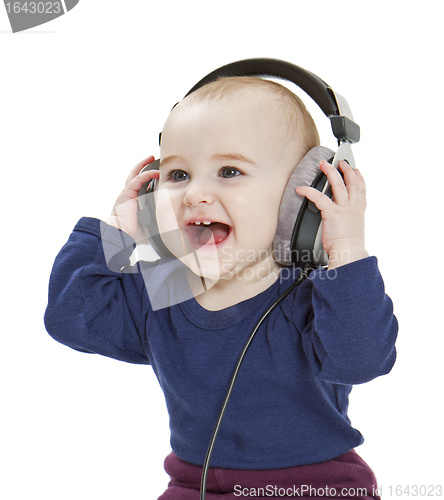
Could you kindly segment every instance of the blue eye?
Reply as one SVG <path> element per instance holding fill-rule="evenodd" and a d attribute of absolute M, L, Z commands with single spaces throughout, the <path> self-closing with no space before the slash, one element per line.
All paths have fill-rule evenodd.
<path fill-rule="evenodd" d="M 178 182 L 186 180 L 189 178 L 188 173 L 182 170 L 173 170 L 169 172 L 168 172 L 167 176 L 168 180 L 171 180 L 175 182 Z"/>
<path fill-rule="evenodd" d="M 232 178 L 242 174 L 241 173 L 238 169 L 237 169 L 233 167 L 223 167 L 221 170 L 221 176 L 224 178 Z"/>

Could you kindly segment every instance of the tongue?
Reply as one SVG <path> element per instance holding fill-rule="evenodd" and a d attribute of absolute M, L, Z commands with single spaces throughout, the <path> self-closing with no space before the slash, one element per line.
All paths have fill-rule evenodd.
<path fill-rule="evenodd" d="M 216 244 L 221 242 L 227 237 L 229 232 L 229 228 L 227 225 L 220 223 L 213 223 L 209 226 L 204 228 L 197 239 L 197 244 L 204 245 L 209 242 L 211 238 L 214 238 L 214 243 L 212 242 L 210 243 Z"/>

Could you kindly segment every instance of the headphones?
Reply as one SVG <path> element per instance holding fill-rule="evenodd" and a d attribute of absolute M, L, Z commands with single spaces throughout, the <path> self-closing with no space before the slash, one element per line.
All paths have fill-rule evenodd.
<path fill-rule="evenodd" d="M 326 176 L 319 168 L 320 160 L 328 160 L 336 169 L 340 160 L 345 160 L 355 169 L 355 164 L 351 144 L 360 141 L 360 128 L 354 121 L 351 111 L 345 99 L 333 91 L 329 85 L 312 73 L 300 67 L 285 61 L 266 58 L 257 58 L 238 61 L 218 68 L 200 80 L 184 97 L 221 77 L 251 76 L 256 77 L 273 77 L 292 82 L 308 94 L 316 103 L 330 120 L 333 133 L 339 143 L 336 153 L 325 147 L 317 146 L 310 150 L 302 159 L 291 174 L 283 194 L 279 210 L 277 229 L 273 244 L 273 256 L 278 263 L 284 266 L 288 266 L 305 264 L 314 267 L 320 267 L 328 265 L 328 257 L 323 249 L 321 240 L 322 228 L 322 219 L 320 211 L 311 201 L 295 192 L 295 187 L 306 185 L 315 188 L 332 198 L 332 191 Z M 160 257 L 174 257 L 164 243 L 158 229 L 153 196 L 142 196 L 148 193 L 153 193 L 155 189 L 155 179 L 143 184 L 138 194 L 139 209 L 138 218 L 148 240 Z M 158 159 L 143 168 L 142 171 L 160 168 Z"/>
<path fill-rule="evenodd" d="M 247 76 L 262 77 L 274 77 L 292 82 L 306 92 L 318 105 L 331 122 L 333 134 L 339 142 L 336 153 L 327 148 L 319 146 L 313 148 L 304 156 L 292 173 L 285 188 L 279 209 L 277 229 L 273 244 L 273 254 L 276 261 L 285 266 L 300 265 L 302 269 L 299 277 L 290 286 L 264 313 L 251 332 L 242 350 L 237 363 L 209 444 L 202 471 L 200 493 L 200 499 L 205 500 L 207 477 L 211 457 L 222 420 L 243 360 L 258 330 L 270 312 L 306 278 L 313 267 L 321 267 L 328 264 L 328 258 L 323 249 L 321 240 L 322 226 L 321 213 L 313 203 L 295 192 L 297 186 L 307 185 L 315 188 L 332 198 L 332 191 L 326 176 L 319 168 L 319 161 L 328 160 L 336 169 L 340 160 L 345 160 L 354 168 L 354 159 L 351 149 L 351 144 L 360 141 L 360 127 L 354 122 L 348 103 L 316 75 L 288 62 L 274 59 L 249 59 L 232 63 L 217 69 L 203 78 L 187 93 L 185 97 L 203 86 L 216 80 L 220 77 Z M 138 218 L 148 240 L 160 257 L 174 257 L 163 242 L 158 230 L 154 200 L 155 179 L 143 184 L 138 194 L 139 209 Z M 142 171 L 160 168 L 158 159 L 143 168 Z"/>

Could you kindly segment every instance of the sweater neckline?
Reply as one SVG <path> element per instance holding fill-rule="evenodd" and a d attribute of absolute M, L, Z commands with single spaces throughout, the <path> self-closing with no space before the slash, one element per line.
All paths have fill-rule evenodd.
<path fill-rule="evenodd" d="M 189 321 L 199 327 L 211 330 L 216 330 L 226 328 L 242 321 L 260 308 L 268 298 L 272 295 L 279 285 L 279 277 L 272 285 L 265 290 L 254 296 L 238 303 L 223 309 L 214 311 L 206 309 L 200 305 L 194 297 L 184 302 L 178 304 L 182 311 Z"/>

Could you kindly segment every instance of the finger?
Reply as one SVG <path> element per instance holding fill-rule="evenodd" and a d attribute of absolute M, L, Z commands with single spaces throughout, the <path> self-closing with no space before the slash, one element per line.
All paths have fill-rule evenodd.
<path fill-rule="evenodd" d="M 144 172 L 139 174 L 128 182 L 125 188 L 130 191 L 134 191 L 138 192 L 142 188 L 143 184 L 147 183 L 152 179 L 158 179 L 160 175 L 158 170 L 152 169 L 154 170 L 148 170 Z"/>
<path fill-rule="evenodd" d="M 332 187 L 333 197 L 336 204 L 341 205 L 348 203 L 348 192 L 341 175 L 338 170 L 329 163 L 325 161 L 321 161 L 319 166 L 324 173 L 327 177 L 328 181 Z"/>
<path fill-rule="evenodd" d="M 362 175 L 359 169 L 355 169 L 355 171 L 358 181 L 359 186 L 362 194 L 366 195 L 366 189 L 365 180 Z"/>
<path fill-rule="evenodd" d="M 348 163 L 344 161 L 339 161 L 339 167 L 344 177 L 344 181 L 347 192 L 348 199 L 352 202 L 358 202 L 361 198 L 361 192 L 358 179 L 356 172 Z"/>
<path fill-rule="evenodd" d="M 145 183 L 149 182 L 149 180 L 155 178 L 159 178 L 159 174 L 158 170 L 150 170 L 140 174 L 128 182 L 122 191 L 117 201 L 120 204 L 125 203 L 130 200 L 133 200 L 137 198 L 140 190 Z"/>
<path fill-rule="evenodd" d="M 366 187 L 365 180 L 362 175 L 360 171 L 361 170 L 355 169 L 355 172 L 358 180 L 358 184 L 361 195 L 361 199 L 365 209 L 366 203 Z"/>
<path fill-rule="evenodd" d="M 321 211 L 325 211 L 329 209 L 334 207 L 335 203 L 328 197 L 317 189 L 307 186 L 298 186 L 296 189 L 297 194 L 304 196 L 315 204 L 317 208 Z"/>
<path fill-rule="evenodd" d="M 150 155 L 150 156 L 139 162 L 134 166 L 129 175 L 126 181 L 126 183 L 130 182 L 132 179 L 136 177 L 145 166 L 153 162 L 155 158 L 153 157 L 155 156 Z"/>

